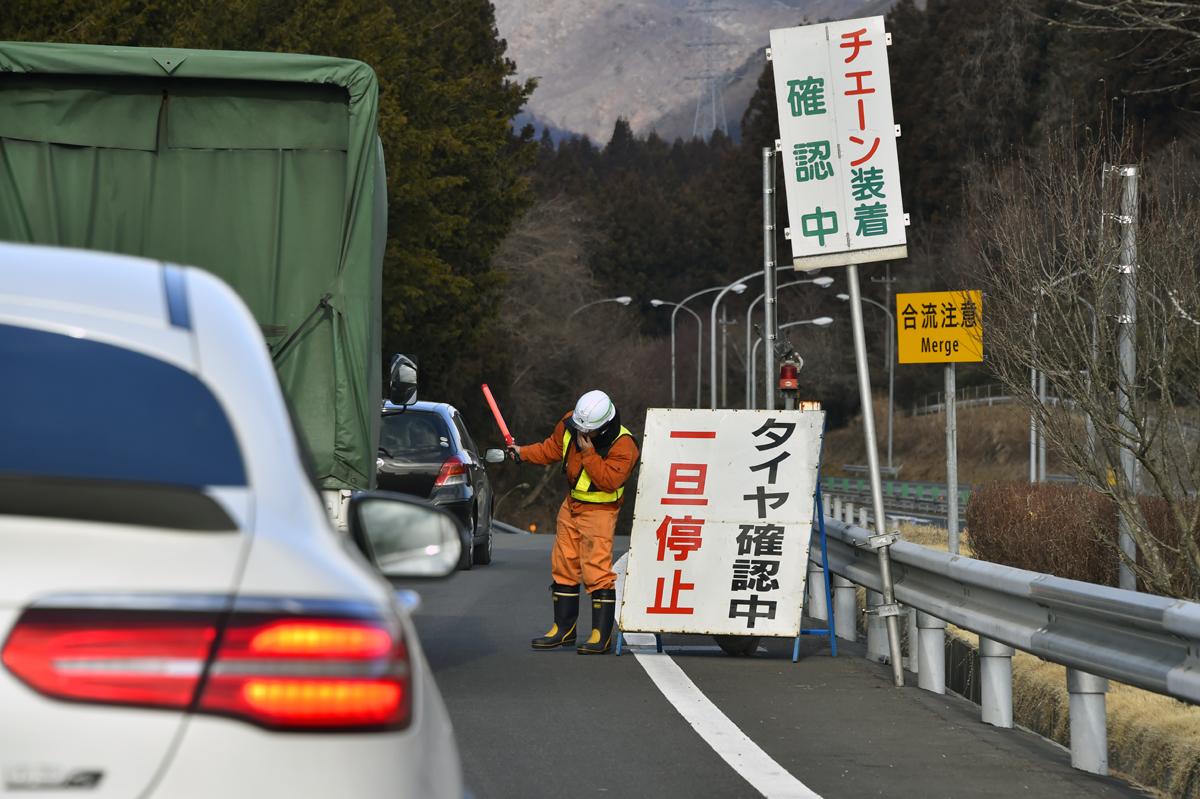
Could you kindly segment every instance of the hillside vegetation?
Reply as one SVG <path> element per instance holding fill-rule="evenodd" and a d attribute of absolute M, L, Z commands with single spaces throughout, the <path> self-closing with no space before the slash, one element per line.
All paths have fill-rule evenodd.
<path fill-rule="evenodd" d="M 1015 404 L 989 407 L 959 408 L 958 413 L 958 458 L 960 483 L 975 484 L 992 481 L 1025 479 L 1028 474 L 1029 414 Z M 897 411 L 894 434 L 894 463 L 902 467 L 897 479 L 907 481 L 946 482 L 945 414 L 931 414 L 913 417 Z M 824 444 L 823 473 L 829 475 L 849 475 L 844 466 L 866 464 L 864 439 L 860 416 L 856 416 L 849 425 L 828 432 Z M 887 429 L 886 398 L 876 398 L 876 428 L 881 464 L 886 462 L 886 439 Z M 1064 468 L 1051 450 L 1048 455 L 1048 473 L 1060 473 Z"/>

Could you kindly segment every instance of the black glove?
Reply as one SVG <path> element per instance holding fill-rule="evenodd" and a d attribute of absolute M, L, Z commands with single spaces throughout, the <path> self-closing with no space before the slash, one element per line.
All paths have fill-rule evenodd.
<path fill-rule="evenodd" d="M 520 450 L 518 446 L 514 444 L 507 445 L 507 455 L 516 463 L 521 463 L 522 461 L 520 454 Z"/>

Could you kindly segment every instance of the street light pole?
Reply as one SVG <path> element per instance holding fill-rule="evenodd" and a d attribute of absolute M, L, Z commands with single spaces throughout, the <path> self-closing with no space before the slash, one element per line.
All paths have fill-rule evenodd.
<path fill-rule="evenodd" d="M 698 327 L 697 337 L 696 388 L 696 408 L 700 407 L 702 390 L 703 342 L 703 327 L 701 317 L 685 305 L 691 300 L 708 293 L 719 291 L 726 287 L 718 286 L 693 293 L 677 303 L 665 301 L 658 301 L 662 304 L 675 306 L 671 317 L 672 345 L 672 360 L 674 364 L 674 342 L 676 319 L 676 314 L 682 309 L 690 313 L 696 318 Z M 672 407 L 677 407 L 675 373 L 673 368 L 672 373 Z M 731 288 L 734 293 L 741 294 L 748 287 L 744 284 L 737 284 Z"/>
<path fill-rule="evenodd" d="M 767 296 L 765 291 L 749 304 L 746 316 L 746 350 L 748 354 L 752 348 L 753 334 L 753 315 L 755 307 Z M 834 281 L 832 277 L 823 276 L 815 278 L 795 280 L 776 286 L 776 293 L 784 288 L 791 286 L 803 284 L 813 284 L 823 288 L 829 287 Z M 752 389 L 752 373 L 756 372 L 748 361 L 746 371 L 746 386 L 745 393 L 746 409 L 753 408 L 750 398 L 755 393 Z"/>
<path fill-rule="evenodd" d="M 1029 484 L 1038 483 L 1037 455 L 1039 428 L 1039 422 L 1035 411 L 1031 411 L 1030 418 L 1029 457 Z M 1030 382 L 1031 394 L 1035 399 L 1038 395 L 1038 380 L 1036 367 L 1032 367 L 1030 371 Z M 1035 311 L 1033 315 L 1033 325 L 1036 332 L 1037 315 Z"/>
<path fill-rule="evenodd" d="M 1045 481 L 1046 477 L 1044 426 L 1034 410 L 1030 412 L 1029 479 L 1031 484 Z M 1046 402 L 1046 376 L 1037 369 L 1035 362 L 1030 371 L 1031 395 L 1045 413 Z M 1074 278 L 1085 274 L 1086 270 L 1077 270 L 1069 274 L 1058 277 L 1039 290 L 1039 295 L 1043 295 L 1052 288 Z M 1037 346 L 1038 314 L 1036 309 L 1032 315 L 1033 348 Z"/>
<path fill-rule="evenodd" d="M 676 408 L 676 336 L 674 320 L 676 312 L 681 309 L 692 315 L 697 324 L 698 358 L 702 355 L 700 350 L 703 332 L 702 319 L 696 312 L 682 304 L 653 298 L 650 302 L 651 307 L 673 306 L 670 340 L 671 354 L 671 406 Z"/>
<path fill-rule="evenodd" d="M 733 291 L 742 292 L 746 287 L 745 282 L 751 279 L 762 276 L 764 272 L 760 270 L 748 274 L 722 288 L 717 289 L 718 293 L 712 304 L 710 312 L 710 330 L 714 331 L 710 338 L 710 373 L 713 378 L 710 382 L 710 407 L 716 410 L 718 402 L 716 374 L 718 369 L 717 344 L 715 332 L 717 328 L 717 311 L 721 301 L 728 292 Z M 736 289 L 740 285 L 740 290 Z"/>
<path fill-rule="evenodd" d="M 1039 425 L 1039 433 L 1037 453 L 1037 464 L 1038 482 L 1042 483 L 1047 482 L 1047 447 L 1045 429 L 1045 425 Z M 1040 370 L 1038 374 L 1038 401 L 1044 409 L 1047 404 L 1048 395 L 1047 388 L 1047 378 L 1045 370 Z"/>
<path fill-rule="evenodd" d="M 720 396 L 722 404 L 727 404 L 727 384 L 728 362 L 728 328 L 731 323 L 726 308 L 722 308 L 721 323 L 721 377 Z"/>
<path fill-rule="evenodd" d="M 606 298 L 586 303 L 578 307 L 572 311 L 568 318 L 571 318 L 585 309 L 599 304 L 613 302 L 627 307 L 632 301 L 631 296 L 619 296 L 621 297 Z"/>
<path fill-rule="evenodd" d="M 862 301 L 880 309 L 888 316 L 889 320 L 887 343 L 888 368 L 889 376 L 887 445 L 887 465 L 890 472 L 893 468 L 893 438 L 894 416 L 894 382 L 896 325 L 894 316 L 888 307 L 873 300 L 863 297 Z M 851 297 L 847 294 L 837 294 L 837 299 L 844 301 L 849 301 Z"/>
<path fill-rule="evenodd" d="M 1095 307 L 1079 296 L 1078 301 L 1088 308 L 1091 314 L 1091 347 L 1090 352 L 1091 364 L 1087 371 L 1085 389 L 1090 400 L 1093 388 L 1092 377 L 1092 369 L 1099 359 L 1098 338 L 1098 328 L 1099 322 Z M 1096 459 L 1096 432 L 1094 418 L 1089 408 L 1086 412 L 1086 428 L 1089 465 L 1095 464 Z"/>

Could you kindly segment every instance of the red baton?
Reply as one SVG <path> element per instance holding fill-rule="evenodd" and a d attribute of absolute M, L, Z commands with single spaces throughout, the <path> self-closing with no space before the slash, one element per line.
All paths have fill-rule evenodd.
<path fill-rule="evenodd" d="M 490 407 L 496 422 L 505 441 L 506 445 L 511 446 L 514 444 L 514 438 L 510 433 L 491 391 L 486 383 L 481 385 L 483 393 Z"/>

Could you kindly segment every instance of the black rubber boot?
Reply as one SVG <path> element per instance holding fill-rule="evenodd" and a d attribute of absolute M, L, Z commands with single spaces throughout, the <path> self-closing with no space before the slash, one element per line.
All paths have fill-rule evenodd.
<path fill-rule="evenodd" d="M 602 589 L 591 593 L 592 611 L 592 630 L 589 639 L 577 648 L 578 654 L 604 654 L 611 649 L 615 616 L 616 592 L 612 589 Z"/>
<path fill-rule="evenodd" d="M 545 635 L 532 640 L 531 644 L 533 649 L 551 649 L 573 645 L 576 640 L 576 631 L 579 606 L 579 585 L 571 586 L 552 584 L 550 587 L 553 601 L 554 623 Z"/>

